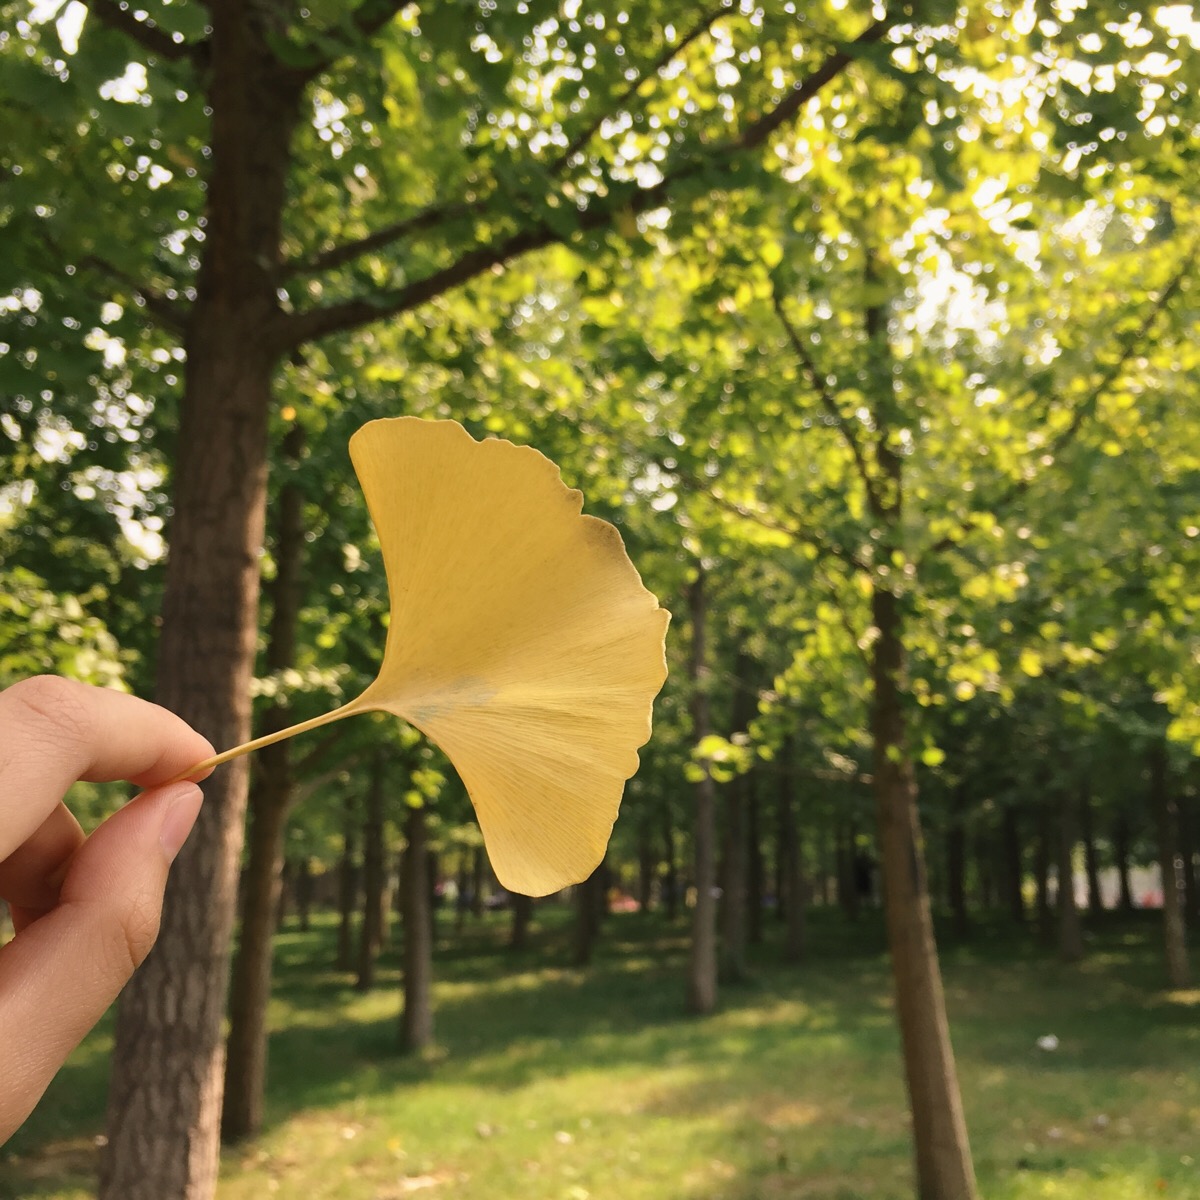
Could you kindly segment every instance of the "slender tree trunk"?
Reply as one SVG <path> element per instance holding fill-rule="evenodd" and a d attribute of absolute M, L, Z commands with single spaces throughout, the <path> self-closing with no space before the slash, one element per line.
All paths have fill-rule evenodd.
<path fill-rule="evenodd" d="M 273 370 L 281 349 L 269 335 L 280 319 L 276 272 L 292 132 L 305 80 L 283 67 L 266 42 L 271 16 L 259 5 L 241 6 L 223 0 L 212 6 L 208 82 L 210 163 L 204 244 L 184 341 L 187 366 L 173 481 L 170 545 L 158 656 L 157 699 L 224 748 L 241 742 L 251 734 L 250 689 L 256 648 L 259 572 L 266 502 L 267 430 Z M 217 769 L 204 786 L 206 801 L 194 832 L 171 871 L 157 946 L 121 997 L 117 1020 L 99 1195 L 104 1200 L 209 1200 L 216 1188 L 224 1063 L 223 1026 L 236 889 L 247 797 L 248 763 L 241 759 Z"/>
<path fill-rule="evenodd" d="M 257 776 L 250 794 L 250 850 L 241 909 L 241 933 L 229 988 L 229 1034 L 221 1123 L 221 1139 L 231 1144 L 262 1130 L 266 1075 L 266 1016 L 271 996 L 271 973 L 274 966 L 274 936 L 287 901 L 283 839 L 294 800 L 292 744 L 284 741 L 260 751 Z M 304 583 L 304 493 L 291 477 L 279 490 L 275 518 L 275 578 L 270 582 L 271 619 L 266 646 L 266 670 L 273 675 L 296 665 L 296 638 Z M 304 427 L 295 424 L 283 438 L 283 464 L 290 471 L 299 466 L 304 444 Z M 303 859 L 296 874 L 295 897 L 301 930 L 308 929 L 308 862 Z M 293 720 L 289 710 L 275 704 L 263 715 L 263 733 L 281 730 Z"/>
<path fill-rule="evenodd" d="M 1042 942 L 1052 944 L 1054 922 L 1050 898 L 1050 870 L 1054 837 L 1047 799 L 1043 794 L 1038 801 L 1038 827 L 1034 858 L 1038 936 Z"/>
<path fill-rule="evenodd" d="M 471 910 L 473 917 L 482 917 L 484 910 L 484 892 L 486 873 L 486 861 L 483 846 L 476 846 L 473 853 L 472 866 L 472 883 Z"/>
<path fill-rule="evenodd" d="M 284 743 L 264 749 L 257 784 L 258 795 L 249 829 L 249 865 L 243 908 L 240 940 L 232 974 L 229 1003 L 230 1024 L 221 1131 L 224 1142 L 233 1143 L 261 1130 L 267 1065 L 267 1034 L 266 1017 L 271 987 L 272 943 L 282 890 L 282 849 L 291 783 L 287 766 L 274 771 L 270 751 L 286 747 Z"/>
<path fill-rule="evenodd" d="M 657 865 L 654 854 L 652 830 L 649 818 L 643 818 L 638 827 L 638 893 L 637 897 L 640 913 L 644 915 L 651 911 L 653 900 L 653 886 Z"/>
<path fill-rule="evenodd" d="M 963 785 L 959 784 L 953 790 L 951 798 L 951 810 L 946 832 L 946 875 L 947 897 L 952 916 L 954 933 L 960 938 L 968 935 L 970 923 L 967 905 L 966 880 L 966 848 L 967 838 L 965 826 L 966 797 Z"/>
<path fill-rule="evenodd" d="M 1063 962 L 1072 963 L 1080 961 L 1084 955 L 1081 921 L 1075 899 L 1073 859 L 1076 837 L 1074 808 L 1070 791 L 1065 789 L 1059 799 L 1056 846 L 1057 854 L 1057 905 L 1059 956 Z"/>
<path fill-rule="evenodd" d="M 400 1031 L 401 1048 L 407 1052 L 417 1052 L 431 1045 L 433 1040 L 434 1020 L 432 1003 L 433 949 L 433 933 L 428 870 L 426 811 L 423 807 L 409 807 L 405 827 L 407 844 L 402 875 L 404 940 L 404 999 Z"/>
<path fill-rule="evenodd" d="M 872 601 L 873 623 L 878 632 L 872 650 L 874 780 L 883 868 L 885 910 L 908 1089 L 912 1112 L 919 1197 L 923 1200 L 974 1200 L 975 1182 L 948 1025 L 925 876 L 914 771 L 906 746 L 902 702 L 903 654 L 897 597 L 877 585 Z"/>
<path fill-rule="evenodd" d="M 764 859 L 762 847 L 760 790 L 760 777 L 753 773 L 748 780 L 747 814 L 748 866 L 747 885 L 747 940 L 752 945 L 762 944 L 763 936 L 764 880 Z"/>
<path fill-rule="evenodd" d="M 821 902 L 823 907 L 829 908 L 833 901 L 833 891 L 836 883 L 838 865 L 835 830 L 831 821 L 825 824 L 824 854 L 823 858 L 824 866 L 821 876 L 820 886 Z"/>
<path fill-rule="evenodd" d="M 348 792 L 344 801 L 342 820 L 342 852 L 339 862 L 338 896 L 339 910 L 339 923 L 335 964 L 338 970 L 348 971 L 354 969 L 354 918 L 358 907 L 359 873 L 357 862 L 357 843 L 360 824 L 356 814 L 353 796 Z"/>
<path fill-rule="evenodd" d="M 1113 845 L 1115 865 L 1118 873 L 1119 889 L 1119 910 L 1127 914 L 1133 912 L 1135 907 L 1130 881 L 1131 838 L 1127 816 L 1122 812 L 1116 818 L 1113 831 Z"/>
<path fill-rule="evenodd" d="M 1176 827 L 1177 810 L 1168 775 L 1169 767 L 1166 743 L 1160 741 L 1152 748 L 1150 760 L 1150 803 L 1156 819 L 1160 868 L 1162 880 L 1164 945 L 1168 979 L 1172 988 L 1181 989 L 1189 986 L 1190 974 L 1186 942 L 1186 928 Z"/>
<path fill-rule="evenodd" d="M 1087 884 L 1087 905 L 1089 914 L 1099 914 L 1104 908 L 1103 897 L 1099 875 L 1099 859 L 1095 837 L 1094 818 L 1090 782 L 1086 776 L 1081 783 L 1079 802 L 1080 831 L 1084 846 L 1085 871 Z"/>
<path fill-rule="evenodd" d="M 285 856 L 280 864 L 279 883 L 272 915 L 272 933 L 278 933 L 284 929 L 292 900 L 294 863 Z M 244 911 L 245 904 L 243 900 L 238 911 Z"/>
<path fill-rule="evenodd" d="M 741 774 L 724 787 L 724 876 L 719 914 L 721 930 L 719 970 L 724 980 L 736 983 L 747 978 L 747 920 L 748 828 L 747 812 L 749 775 Z M 744 649 L 738 648 L 734 670 L 736 689 L 731 717 L 734 730 L 742 732 L 748 729 L 754 708 L 754 694 L 751 678 L 752 661 Z"/>
<path fill-rule="evenodd" d="M 1018 814 L 1014 806 L 1008 805 L 1003 809 L 1002 824 L 1002 840 L 1004 864 L 1003 881 L 1008 909 L 1012 920 L 1018 924 L 1023 924 L 1026 916 L 1023 889 L 1023 857 Z"/>
<path fill-rule="evenodd" d="M 370 990 L 374 985 L 376 961 L 383 941 L 385 893 L 384 846 L 385 809 L 384 754 L 380 748 L 372 756 L 370 777 L 365 799 L 363 826 L 363 914 L 360 929 L 356 987 L 360 991 Z"/>
<path fill-rule="evenodd" d="M 980 831 L 975 843 L 976 852 L 975 856 L 978 867 L 978 899 L 980 909 L 986 912 L 994 911 L 997 906 L 997 879 L 996 832 L 994 826 L 990 822 L 988 827 Z"/>
<path fill-rule="evenodd" d="M 793 746 L 789 737 L 784 743 L 780 757 L 778 805 L 780 817 L 780 855 L 783 866 L 781 900 L 785 916 L 784 961 L 792 963 L 804 961 L 806 948 L 806 884 L 804 873 L 801 842 L 796 815 L 796 802 L 792 764 Z"/>
<path fill-rule="evenodd" d="M 664 814 L 663 835 L 663 848 L 664 860 L 663 887 L 664 903 L 668 920 L 673 923 L 678 918 L 681 885 L 679 875 L 675 832 L 670 812 L 668 809 Z"/>
<path fill-rule="evenodd" d="M 512 917 L 508 947 L 511 951 L 518 952 L 527 949 L 529 944 L 529 932 L 532 919 L 534 905 L 532 897 L 514 892 L 511 897 L 512 903 Z"/>
<path fill-rule="evenodd" d="M 717 998 L 716 907 L 714 894 L 715 876 L 715 786 L 705 763 L 704 774 L 695 785 L 694 865 L 695 904 L 693 914 L 687 988 L 688 1007 L 693 1013 L 704 1014 L 714 1010 Z M 692 637 L 690 652 L 691 708 L 694 742 L 698 744 L 711 732 L 708 698 L 709 670 L 707 663 L 707 602 L 704 567 L 697 565 L 697 573 L 688 590 Z"/>
<path fill-rule="evenodd" d="M 1180 858 L 1181 856 L 1185 920 L 1190 921 L 1200 919 L 1200 881 L 1197 877 L 1195 855 L 1194 794 L 1181 791 L 1176 794 Z"/>
<path fill-rule="evenodd" d="M 311 917 L 313 882 L 311 867 L 311 860 L 307 854 L 298 859 L 296 874 L 296 896 L 298 923 L 301 932 L 308 932 L 311 927 Z"/>
<path fill-rule="evenodd" d="M 575 942 L 571 955 L 577 967 L 587 967 L 595 951 L 596 938 L 600 937 L 600 920 L 604 907 L 604 897 L 605 864 L 601 862 L 589 876 L 575 887 Z"/>

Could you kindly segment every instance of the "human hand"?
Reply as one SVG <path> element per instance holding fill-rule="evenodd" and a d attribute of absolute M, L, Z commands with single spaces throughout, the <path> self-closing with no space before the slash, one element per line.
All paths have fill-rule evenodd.
<path fill-rule="evenodd" d="M 0 898 L 8 902 L 17 936 L 0 953 L 0 1143 L 10 1136 L 28 1115 L 67 1056 L 102 1015 L 151 948 L 157 935 L 168 868 L 194 824 L 203 798 L 195 782 L 163 784 L 213 752 L 210 744 L 171 712 L 131 696 L 50 676 L 21 681 L 0 693 Z M 126 779 L 145 790 L 87 837 L 61 800 L 70 785 L 80 779 L 94 782 Z"/>

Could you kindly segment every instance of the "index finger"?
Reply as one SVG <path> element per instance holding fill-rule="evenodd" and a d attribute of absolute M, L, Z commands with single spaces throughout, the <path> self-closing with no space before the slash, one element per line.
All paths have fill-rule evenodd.
<path fill-rule="evenodd" d="M 212 754 L 212 746 L 180 718 L 161 707 L 126 694 L 45 675 L 22 681 L 0 692 L 0 860 L 24 843 L 46 819 L 71 784 L 80 779 L 96 782 L 124 779 L 144 788 L 160 784 Z"/>

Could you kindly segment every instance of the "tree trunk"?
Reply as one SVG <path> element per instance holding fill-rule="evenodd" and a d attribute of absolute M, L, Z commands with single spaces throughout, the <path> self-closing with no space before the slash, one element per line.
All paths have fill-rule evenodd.
<path fill-rule="evenodd" d="M 796 816 L 792 760 L 793 746 L 789 737 L 781 750 L 780 761 L 778 802 L 779 810 L 780 857 L 782 865 L 780 903 L 785 914 L 784 961 L 798 964 L 804 959 L 806 947 L 806 884 L 803 867 L 802 848 Z"/>
<path fill-rule="evenodd" d="M 352 793 L 347 793 L 344 802 L 342 821 L 342 852 L 339 863 L 339 887 L 338 891 L 339 923 L 335 966 L 340 970 L 347 971 L 354 969 L 354 918 L 358 907 L 359 873 L 357 862 L 357 843 L 359 827 Z"/>
<path fill-rule="evenodd" d="M 1099 859 L 1095 838 L 1094 818 L 1089 780 L 1085 777 L 1081 785 L 1079 796 L 1079 808 L 1080 830 L 1084 846 L 1085 871 L 1087 884 L 1087 905 L 1089 914 L 1096 914 L 1102 911 L 1104 907 L 1099 875 Z"/>
<path fill-rule="evenodd" d="M 1176 794 L 1180 859 L 1181 857 L 1185 921 L 1192 921 L 1200 918 L 1200 881 L 1197 877 L 1195 856 L 1194 793 L 1186 793 L 1181 790 Z"/>
<path fill-rule="evenodd" d="M 279 317 L 276 276 L 291 133 L 299 113 L 304 80 L 283 68 L 267 44 L 261 5 L 213 4 L 208 96 L 211 113 L 205 242 L 184 338 L 187 366 L 173 476 L 170 544 L 158 658 L 156 698 L 224 748 L 250 736 L 250 689 L 256 648 L 259 572 L 266 502 L 267 432 L 272 376 L 280 348 L 269 335 Z M 101 1200 L 206 1200 L 216 1189 L 224 1059 L 222 1035 L 237 881 L 247 797 L 248 765 L 244 758 L 217 769 L 204 786 L 206 800 L 195 830 L 171 871 L 157 946 L 121 997 L 117 1019 L 100 1187 Z"/>
<path fill-rule="evenodd" d="M 747 852 L 748 830 L 747 811 L 749 776 L 742 773 L 724 787 L 724 875 L 719 913 L 721 932 L 719 971 L 724 980 L 737 983 L 747 978 Z M 738 649 L 734 666 L 735 690 L 731 721 L 734 731 L 747 731 L 754 709 L 751 676 L 751 659 L 744 649 Z"/>
<path fill-rule="evenodd" d="M 653 885 L 657 865 L 654 853 L 652 831 L 649 818 L 644 816 L 638 827 L 638 899 L 639 912 L 644 915 L 649 913 L 652 907 Z"/>
<path fill-rule="evenodd" d="M 533 912 L 533 898 L 519 893 L 512 893 L 512 919 L 508 947 L 511 951 L 518 952 L 527 949 L 529 944 L 529 933 Z"/>
<path fill-rule="evenodd" d="M 1135 908 L 1130 881 L 1131 840 L 1128 819 L 1122 812 L 1116 818 L 1113 831 L 1113 849 L 1119 884 L 1119 899 L 1118 906 L 1120 911 L 1127 914 L 1133 912 Z"/>
<path fill-rule="evenodd" d="M 1186 928 L 1177 842 L 1176 821 L 1177 811 L 1168 776 L 1169 767 L 1166 742 L 1159 742 L 1152 748 L 1150 762 L 1150 804 L 1156 819 L 1160 868 L 1162 880 L 1164 946 L 1168 980 L 1172 989 L 1188 988 L 1190 975 L 1186 943 Z"/>
<path fill-rule="evenodd" d="M 1008 908 L 1012 920 L 1018 924 L 1023 924 L 1026 916 L 1023 889 L 1023 862 L 1018 813 L 1011 804 L 1003 808 L 1002 823 L 1002 840 L 1004 864 L 1003 883 Z"/>
<path fill-rule="evenodd" d="M 476 846 L 473 851 L 472 864 L 471 914 L 476 917 L 482 917 L 484 910 L 484 891 L 486 872 L 486 860 L 483 846 Z"/>
<path fill-rule="evenodd" d="M 966 861 L 967 839 L 965 824 L 966 800 L 964 786 L 960 784 L 954 787 L 951 798 L 951 810 L 946 832 L 946 877 L 947 897 L 952 916 L 954 933 L 960 938 L 968 935 L 970 925 L 967 904 L 966 877 Z"/>
<path fill-rule="evenodd" d="M 376 963 L 383 939 L 386 897 L 384 857 L 385 803 L 384 752 L 378 748 L 372 755 L 370 777 L 365 799 L 363 823 L 363 914 L 361 923 L 356 982 L 356 990 L 369 991 L 374 985 Z"/>
<path fill-rule="evenodd" d="M 296 873 L 296 897 L 298 924 L 300 932 L 309 932 L 311 927 L 311 913 L 313 893 L 313 879 L 310 857 L 305 853 L 298 861 Z"/>
<path fill-rule="evenodd" d="M 278 933 L 284 929 L 292 898 L 294 865 L 285 855 L 280 863 L 279 880 L 272 917 L 272 933 Z M 244 911 L 245 903 L 244 899 L 239 902 L 239 912 Z M 248 889 L 249 885 L 247 880 L 242 890 L 244 894 Z"/>
<path fill-rule="evenodd" d="M 258 761 L 258 773 L 249 799 L 249 853 L 243 898 L 241 935 L 232 971 L 229 1005 L 229 1027 L 221 1131 L 223 1141 L 230 1144 L 257 1133 L 262 1127 L 268 1051 L 267 1017 L 273 967 L 273 935 L 281 921 L 286 896 L 283 881 L 285 831 L 294 800 L 291 742 L 265 747 Z M 265 662 L 268 673 L 276 674 L 295 665 L 298 622 L 303 593 L 302 574 L 304 559 L 304 495 L 292 477 L 278 491 L 273 552 L 277 572 L 269 587 L 271 613 Z M 282 464 L 291 472 L 299 465 L 304 445 L 304 427 L 294 424 L 282 441 Z M 308 929 L 309 884 L 306 859 L 295 888 L 301 928 Z M 292 720 L 290 711 L 276 703 L 263 714 L 262 733 L 284 729 Z"/>
<path fill-rule="evenodd" d="M 760 778 L 758 774 L 749 776 L 747 803 L 747 940 L 752 945 L 760 945 L 763 939 L 764 879 L 764 858 L 762 848 L 760 789 Z"/>
<path fill-rule="evenodd" d="M 675 839 L 675 833 L 669 809 L 664 813 L 663 836 L 664 869 L 663 876 L 663 897 L 668 921 L 673 923 L 678 917 L 680 897 L 680 884 Z"/>
<path fill-rule="evenodd" d="M 976 897 L 979 910 L 989 914 L 996 906 L 996 889 L 997 841 L 994 830 L 990 822 L 985 826 L 981 827 L 973 840 L 973 854 L 976 865 Z"/>
<path fill-rule="evenodd" d="M 230 1144 L 260 1131 L 262 1124 L 267 1062 L 267 1012 L 271 989 L 272 947 L 282 886 L 282 851 L 291 783 L 288 765 L 276 773 L 270 751 L 286 749 L 287 742 L 263 749 L 249 833 L 249 866 L 247 871 L 240 940 L 233 967 L 229 1001 L 230 1022 L 221 1129 L 222 1139 Z"/>
<path fill-rule="evenodd" d="M 602 860 L 587 879 L 576 885 L 574 895 L 576 913 L 573 950 L 573 960 L 576 966 L 585 966 L 591 963 L 599 933 L 604 909 L 605 880 L 607 872 L 606 863 Z"/>
<path fill-rule="evenodd" d="M 903 657 L 900 614 L 896 597 L 877 584 L 872 600 L 873 622 L 878 634 L 872 648 L 872 707 L 873 769 L 883 873 L 885 911 L 907 1082 L 913 1121 L 918 1194 L 924 1200 L 974 1200 L 975 1181 L 950 1038 L 927 889 L 918 816 L 915 775 L 906 745 L 902 699 Z"/>
<path fill-rule="evenodd" d="M 1053 919 L 1050 898 L 1050 868 L 1052 855 L 1051 850 L 1054 839 L 1046 796 L 1041 796 L 1038 801 L 1038 827 L 1034 858 L 1037 921 L 1038 935 L 1041 941 L 1052 944 Z"/>
<path fill-rule="evenodd" d="M 693 911 L 687 985 L 688 1010 L 697 1014 L 707 1014 L 715 1009 L 717 997 L 716 905 L 714 894 L 715 876 L 715 786 L 706 764 L 702 763 L 703 775 L 695 785 L 694 862 L 695 905 Z M 687 590 L 692 631 L 690 654 L 691 709 L 693 742 L 697 744 L 710 734 L 709 697 L 710 673 L 707 663 L 707 603 L 704 568 L 697 564 L 697 574 Z"/>
<path fill-rule="evenodd" d="M 1065 789 L 1060 798 L 1056 845 L 1057 853 L 1057 904 L 1059 955 L 1062 962 L 1073 963 L 1080 961 L 1084 955 L 1081 923 L 1075 899 L 1073 857 L 1076 838 L 1073 805 L 1070 791 Z"/>
<path fill-rule="evenodd" d="M 408 1052 L 417 1052 L 429 1046 L 433 1040 L 432 975 L 432 918 L 428 869 L 426 810 L 422 807 L 409 807 L 405 829 L 407 843 L 402 880 L 404 907 L 403 919 L 404 949 L 404 999 L 400 1032 L 401 1049 Z"/>

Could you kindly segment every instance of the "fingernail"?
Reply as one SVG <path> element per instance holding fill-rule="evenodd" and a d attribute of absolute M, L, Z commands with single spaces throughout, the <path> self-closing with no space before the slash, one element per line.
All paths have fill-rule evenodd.
<path fill-rule="evenodd" d="M 203 801 L 203 793 L 195 784 L 184 784 L 171 788 L 171 795 L 160 831 L 159 840 L 168 863 L 173 862 L 195 824 Z"/>

